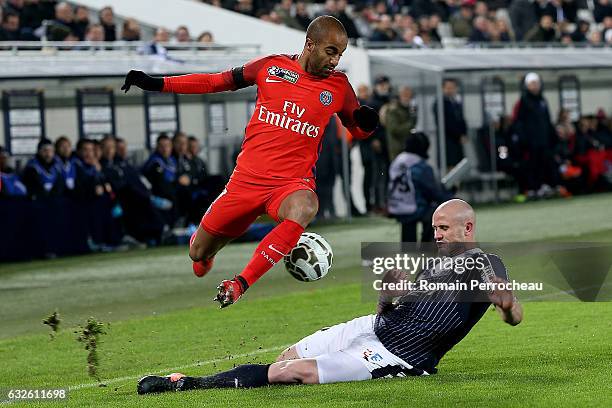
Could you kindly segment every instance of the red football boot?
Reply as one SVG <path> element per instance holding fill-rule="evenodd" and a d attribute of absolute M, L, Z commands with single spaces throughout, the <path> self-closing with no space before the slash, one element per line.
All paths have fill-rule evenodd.
<path fill-rule="evenodd" d="M 249 286 L 245 279 L 240 276 L 238 276 L 231 280 L 223 280 L 218 287 L 218 293 L 214 299 L 213 297 L 213 301 L 218 301 L 220 304 L 220 308 L 224 308 L 236 302 L 242 296 Z"/>

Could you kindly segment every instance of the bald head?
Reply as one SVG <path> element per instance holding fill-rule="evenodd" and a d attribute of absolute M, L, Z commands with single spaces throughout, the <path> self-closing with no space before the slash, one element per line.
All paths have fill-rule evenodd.
<path fill-rule="evenodd" d="M 327 15 L 326 15 L 315 18 L 309 25 L 306 34 L 306 38 L 311 40 L 316 43 L 326 40 L 330 36 L 337 35 L 347 37 L 346 31 L 342 23 L 337 18 Z"/>
<path fill-rule="evenodd" d="M 434 238 L 437 243 L 470 242 L 475 242 L 475 214 L 473 208 L 465 201 L 458 199 L 452 199 L 441 204 L 435 211 L 432 218 L 432 224 L 434 232 Z"/>
<path fill-rule="evenodd" d="M 312 75 L 325 78 L 330 76 L 333 72 L 338 64 L 343 53 L 346 49 L 348 44 L 348 38 L 344 27 L 340 21 L 332 16 L 320 16 L 311 22 L 307 30 L 304 48 L 298 60 L 303 69 Z"/>

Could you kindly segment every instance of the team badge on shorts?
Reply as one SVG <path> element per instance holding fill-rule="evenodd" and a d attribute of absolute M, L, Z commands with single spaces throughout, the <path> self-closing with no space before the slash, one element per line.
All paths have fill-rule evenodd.
<path fill-rule="evenodd" d="M 320 101 L 324 106 L 328 106 L 332 103 L 333 99 L 331 92 L 330 92 L 326 90 L 320 93 Z"/>

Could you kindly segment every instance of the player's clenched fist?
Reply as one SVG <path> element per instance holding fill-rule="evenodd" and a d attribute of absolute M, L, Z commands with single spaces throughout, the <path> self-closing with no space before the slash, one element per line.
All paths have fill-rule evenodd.
<path fill-rule="evenodd" d="M 367 132 L 372 131 L 376 129 L 379 123 L 379 117 L 377 112 L 372 108 L 366 105 L 362 105 L 357 109 L 353 113 L 353 117 L 356 122 L 361 129 Z"/>
<path fill-rule="evenodd" d="M 162 91 L 164 83 L 163 78 L 156 78 L 152 77 L 141 71 L 137 70 L 130 70 L 128 74 L 126 75 L 124 83 L 121 89 L 127 93 L 132 85 L 136 86 L 144 90 L 151 91 Z"/>

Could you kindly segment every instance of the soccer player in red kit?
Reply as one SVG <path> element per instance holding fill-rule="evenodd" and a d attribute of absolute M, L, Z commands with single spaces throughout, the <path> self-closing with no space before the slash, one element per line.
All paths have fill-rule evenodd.
<path fill-rule="evenodd" d="M 314 20 L 307 29 L 305 45 L 300 55 L 272 55 L 255 59 L 240 67 L 214 74 L 196 74 L 159 78 L 153 78 L 140 71 L 129 71 L 122 88 L 127 92 L 132 84 L 146 90 L 190 94 L 211 93 L 238 89 L 257 84 L 257 103 L 253 114 L 246 128 L 245 136 L 235 169 L 225 189 L 209 207 L 191 241 L 189 254 L 194 263 L 193 268 L 196 275 L 203 276 L 211 269 L 215 254 L 230 241 L 242 235 L 253 221 L 262 214 L 266 213 L 279 223 L 259 244 L 252 258 L 243 271 L 233 279 L 221 281 L 216 299 L 224 307 L 236 302 L 245 291 L 296 245 L 305 228 L 317 214 L 318 202 L 315 192 L 315 166 L 320 148 L 324 130 L 332 115 L 336 114 L 355 138 L 367 138 L 378 126 L 378 115 L 369 106 L 360 106 L 346 75 L 334 70 L 348 43 L 346 31 L 336 17 L 322 16 Z"/>

